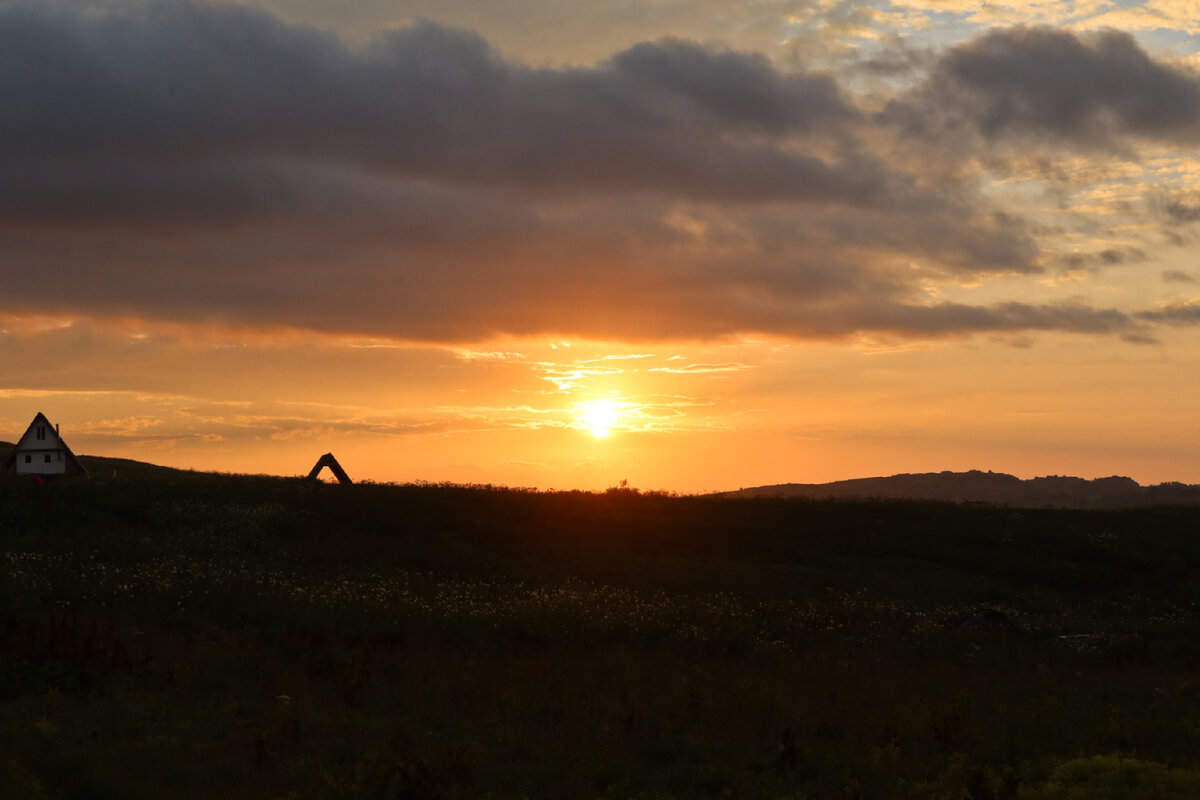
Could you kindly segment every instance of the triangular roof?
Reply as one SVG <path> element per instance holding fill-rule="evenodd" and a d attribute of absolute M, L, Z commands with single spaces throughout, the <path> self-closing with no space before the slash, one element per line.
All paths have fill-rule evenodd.
<path fill-rule="evenodd" d="M 15 467 L 18 454 L 32 450 L 60 450 L 64 453 L 66 464 L 66 473 L 71 474 L 88 474 L 86 469 L 71 450 L 64 440 L 58 436 L 58 430 L 43 413 L 39 411 L 24 433 L 13 447 L 8 457 L 0 468 L 0 471 L 7 471 Z M 36 442 L 35 430 L 39 424 L 47 427 L 53 434 L 55 443 L 53 447 L 36 447 L 29 444 Z"/>
<path fill-rule="evenodd" d="M 340 484 L 352 485 L 352 481 L 347 474 L 342 468 L 332 453 L 326 453 L 320 457 L 308 475 L 308 479 L 316 479 L 322 468 L 328 467 L 334 475 Z"/>

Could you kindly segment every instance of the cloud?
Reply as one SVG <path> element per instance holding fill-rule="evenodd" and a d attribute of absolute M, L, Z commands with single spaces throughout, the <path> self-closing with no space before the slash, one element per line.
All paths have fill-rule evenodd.
<path fill-rule="evenodd" d="M 1075 252 L 1062 255 L 1055 260 L 1064 267 L 1071 270 L 1094 267 L 1105 267 L 1145 261 L 1148 255 L 1141 249 L 1132 247 L 1120 248 L 1111 247 L 1095 252 Z"/>
<path fill-rule="evenodd" d="M 1193 223 L 1200 220 L 1200 207 L 1195 196 L 1191 194 L 1181 194 L 1173 195 L 1165 193 L 1160 193 L 1151 199 L 1150 204 L 1168 223 L 1176 225 Z"/>
<path fill-rule="evenodd" d="M 1165 305 L 1157 309 L 1137 313 L 1138 318 L 1150 322 L 1161 322 L 1173 325 L 1182 326 L 1200 324 L 1200 302 L 1194 301 L 1190 302 Z"/>
<path fill-rule="evenodd" d="M 1196 278 L 1191 274 L 1178 270 L 1163 270 L 1161 277 L 1164 282 L 1171 283 L 1192 283 L 1196 282 Z"/>
<path fill-rule="evenodd" d="M 772 142 L 762 136 L 832 134 L 856 113 L 828 76 L 775 70 L 764 58 L 675 40 L 641 44 L 592 69 L 534 69 L 507 61 L 476 34 L 423 22 L 380 34 L 362 49 L 352 50 L 335 37 L 235 5 L 153 0 L 140 7 L 109 13 L 78 14 L 59 4 L 0 6 L 0 47 L 9 66 L 0 80 L 0 101 L 14 112 L 0 133 L 5 162 L 41 172 L 67 158 L 84 166 L 83 188 L 129 177 L 137 188 L 151 179 L 137 172 L 150 166 L 232 159 L 235 174 L 255 160 L 313 160 L 380 170 L 405 177 L 564 192 L 649 189 L 709 196 L 822 198 L 872 204 L 888 190 L 887 177 L 867 162 L 829 160 Z"/>
<path fill-rule="evenodd" d="M 1152 59 L 1129 34 L 1113 30 L 1079 34 L 1050 28 L 1020 26 L 992 31 L 954 47 L 941 57 L 921 88 L 912 99 L 894 102 L 888 113 L 912 133 L 950 135 L 963 126 L 988 140 L 1033 139 L 1105 148 L 1117 147 L 1126 136 L 1172 141 L 1194 142 L 1200 129 L 1200 83 L 1193 73 Z"/>
<path fill-rule="evenodd" d="M 719 39 L 749 50 L 783 54 L 799 33 L 815 28 L 825 29 L 825 39 L 806 37 L 803 52 L 810 57 L 812 46 L 835 46 L 826 19 L 834 22 L 836 33 L 843 33 L 836 21 L 847 15 L 842 6 L 854 8 L 857 16 L 878 14 L 846 0 L 834 4 L 812 0 L 774 0 L 765 4 L 731 4 L 726 0 L 572 0 L 506 0 L 500 3 L 489 0 L 356 0 L 352 3 L 332 3 L 327 0 L 241 0 L 295 20 L 303 20 L 364 40 L 382 27 L 407 19 L 427 17 L 452 26 L 468 27 L 485 33 L 490 40 L 537 63 L 592 64 L 633 43 L 673 35 L 702 41 Z"/>
<path fill-rule="evenodd" d="M 694 363 L 676 367 L 659 367 L 651 368 L 649 372 L 659 372 L 681 374 L 703 374 L 739 372 L 750 368 L 750 365 L 734 362 L 727 363 Z"/>
<path fill-rule="evenodd" d="M 1129 30 L 1151 30 L 1162 29 L 1186 32 L 1194 35 L 1200 31 L 1194 4 L 1188 0 L 1143 0 L 1143 2 L 1126 7 L 1112 6 L 1108 11 L 1089 21 L 1089 24 Z"/>
<path fill-rule="evenodd" d="M 865 332 L 938 338 L 960 335 L 966 332 L 1065 331 L 1089 334 L 1116 334 L 1137 333 L 1137 324 L 1130 316 L 1116 309 L 1096 309 L 1076 303 L 1036 304 L 1004 302 L 989 306 L 980 306 L 955 303 L 941 303 L 925 306 L 896 303 L 883 303 L 858 309 L 859 329 Z M 810 320 L 812 334 L 833 333 L 837 326 L 837 319 L 827 320 L 815 317 Z"/>
<path fill-rule="evenodd" d="M 644 339 L 717 339 L 744 332 L 837 339 L 865 332 L 936 338 L 985 331 L 1060 330 L 1103 335 L 1127 332 L 1134 323 L 1118 311 L 1054 304 L 929 305 L 921 300 L 930 280 L 959 283 L 1045 271 L 1037 225 L 987 199 L 966 162 L 933 167 L 892 141 L 900 107 L 972 114 L 988 136 L 1034 128 L 1076 137 L 1087 126 L 1058 113 L 1052 94 L 1079 87 L 1064 77 L 1055 88 L 1036 87 L 1026 66 L 1006 78 L 1002 67 L 1023 58 L 1079 60 L 1078 72 L 1115 60 L 1110 79 L 1133 65 L 1132 87 L 1093 87 L 1077 107 L 1124 130 L 1183 124 L 1189 82 L 1116 35 L 1087 40 L 1026 29 L 985 35 L 934 61 L 930 82 L 879 118 L 865 112 L 832 75 L 795 65 L 784 69 L 760 55 L 678 38 L 636 44 L 590 67 L 533 66 L 507 58 L 477 34 L 424 21 L 384 32 L 360 46 L 237 4 L 150 0 L 101 10 L 60 2 L 0 4 L 0 107 L 10 110 L 0 131 L 0 313 L 167 320 L 188 324 L 290 329 L 404 340 L 473 343 L 501 335 Z M 974 92 L 976 103 L 953 110 L 947 102 Z"/>

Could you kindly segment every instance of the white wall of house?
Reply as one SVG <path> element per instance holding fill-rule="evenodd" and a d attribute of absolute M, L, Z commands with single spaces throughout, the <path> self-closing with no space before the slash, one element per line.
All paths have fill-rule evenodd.
<path fill-rule="evenodd" d="M 16 453 L 15 463 L 16 471 L 20 474 L 63 474 L 66 470 L 67 461 L 55 430 L 51 425 L 39 422 L 30 427 L 17 443 L 15 447 Z"/>
<path fill-rule="evenodd" d="M 66 460 L 62 451 L 45 451 L 30 450 L 17 452 L 15 466 L 18 474 L 63 474 L 66 470 Z"/>

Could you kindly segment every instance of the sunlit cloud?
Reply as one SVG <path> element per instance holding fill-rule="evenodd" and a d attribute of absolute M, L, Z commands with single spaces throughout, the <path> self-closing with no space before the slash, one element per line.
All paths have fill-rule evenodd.
<path fill-rule="evenodd" d="M 476 361 L 480 360 L 489 361 L 515 361 L 519 362 L 524 361 L 526 357 L 522 353 L 509 351 L 482 350 L 454 348 L 453 351 L 457 357 L 465 361 Z"/>
<path fill-rule="evenodd" d="M 748 365 L 735 363 L 717 364 L 696 363 L 680 366 L 651 368 L 650 372 L 660 372 L 682 374 L 705 374 L 738 372 L 749 368 Z"/>

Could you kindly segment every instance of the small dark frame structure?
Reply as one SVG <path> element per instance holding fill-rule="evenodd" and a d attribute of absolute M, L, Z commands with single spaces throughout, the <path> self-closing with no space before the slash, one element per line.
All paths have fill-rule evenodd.
<path fill-rule="evenodd" d="M 332 453 L 326 453 L 320 457 L 308 475 L 308 479 L 316 479 L 323 468 L 328 467 L 340 484 L 349 485 L 353 483 L 347 474 L 340 465 Z"/>

